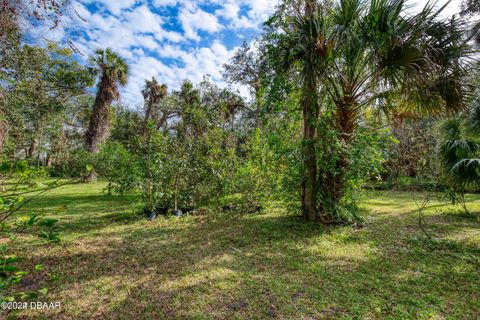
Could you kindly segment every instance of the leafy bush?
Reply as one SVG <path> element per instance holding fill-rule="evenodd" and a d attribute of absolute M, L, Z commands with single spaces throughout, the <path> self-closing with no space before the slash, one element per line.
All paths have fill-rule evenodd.
<path fill-rule="evenodd" d="M 95 156 L 95 161 L 94 165 L 95 169 L 100 176 L 107 179 L 108 183 L 106 190 L 109 195 L 114 191 L 120 193 L 124 193 L 128 191 L 132 191 L 140 187 L 141 173 L 140 162 L 137 156 L 133 154 L 124 148 L 123 145 L 117 142 L 109 142 L 103 146 L 100 153 Z"/>
<path fill-rule="evenodd" d="M 51 177 L 72 178 L 77 178 L 82 176 L 85 172 L 85 168 L 88 166 L 95 166 L 96 162 L 96 155 L 88 152 L 86 150 L 80 149 L 72 152 L 68 158 L 64 159 L 64 161 L 57 163 L 48 168 L 48 172 Z"/>
<path fill-rule="evenodd" d="M 30 272 L 21 269 L 16 265 L 19 259 L 12 251 L 10 244 L 19 241 L 18 234 L 27 230 L 36 231 L 39 237 L 44 239 L 49 243 L 58 243 L 60 238 L 57 228 L 58 219 L 50 218 L 44 215 L 31 212 L 27 214 L 21 214 L 21 209 L 29 202 L 37 198 L 47 191 L 59 186 L 56 182 L 52 183 L 46 183 L 40 188 L 31 188 L 29 183 L 30 179 L 37 178 L 43 174 L 41 170 L 29 166 L 25 160 L 20 162 L 3 162 L 0 166 L 0 171 L 1 177 L 7 187 L 3 189 L 0 195 L 0 237 L 4 239 L 9 239 L 9 243 L 3 243 L 0 246 L 0 302 L 7 301 L 12 301 L 19 299 L 36 298 L 40 294 L 45 294 L 48 290 L 44 288 L 34 291 L 25 292 L 15 290 L 15 286 Z M 33 271 L 39 271 L 43 268 L 42 265 L 36 265 Z"/>
<path fill-rule="evenodd" d="M 359 192 L 367 180 L 380 175 L 385 156 L 380 150 L 381 132 L 375 131 L 366 126 L 360 126 L 350 138 L 341 137 L 336 129 L 333 114 L 325 113 L 320 122 L 319 129 L 322 134 L 318 139 L 317 160 L 319 172 L 317 201 L 320 209 L 326 213 L 335 221 L 339 223 L 353 223 L 364 220 L 357 205 Z M 345 139 L 350 140 L 345 144 Z"/>

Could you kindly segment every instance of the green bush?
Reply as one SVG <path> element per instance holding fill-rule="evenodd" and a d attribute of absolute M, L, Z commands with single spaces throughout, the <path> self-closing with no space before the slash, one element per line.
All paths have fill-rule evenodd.
<path fill-rule="evenodd" d="M 20 210 L 30 201 L 39 197 L 45 192 L 59 186 L 55 183 L 44 182 L 39 189 L 37 184 L 33 188 L 29 181 L 45 174 L 41 169 L 30 167 L 26 161 L 14 162 L 8 161 L 0 164 L 0 174 L 3 180 L 9 182 L 0 194 L 0 238 L 9 239 L 9 243 L 2 243 L 0 246 L 0 302 L 9 301 L 14 301 L 20 299 L 33 299 L 41 295 L 47 294 L 47 288 L 42 288 L 35 291 L 17 291 L 16 286 L 30 271 L 20 270 L 17 264 L 19 257 L 13 253 L 11 244 L 22 240 L 17 236 L 27 230 L 36 232 L 39 238 L 45 239 L 48 243 L 56 243 L 60 242 L 60 235 L 57 229 L 58 219 L 48 217 L 43 214 L 39 214 L 31 212 L 23 215 Z M 39 271 L 43 268 L 42 265 L 35 265 L 33 272 Z M 64 207 L 60 207 L 57 211 L 62 209 Z"/>

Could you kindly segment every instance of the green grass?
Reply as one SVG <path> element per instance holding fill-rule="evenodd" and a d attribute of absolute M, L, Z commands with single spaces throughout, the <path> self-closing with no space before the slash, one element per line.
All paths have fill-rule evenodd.
<path fill-rule="evenodd" d="M 480 222 L 475 218 L 462 215 L 458 208 L 432 202 L 426 214 L 428 228 L 436 238 L 428 240 L 417 226 L 417 212 L 411 194 L 398 192 L 369 192 L 361 204 L 369 212 L 367 225 L 362 228 L 320 226 L 286 214 L 280 207 L 268 208 L 265 213 L 252 215 L 222 214 L 176 218 L 160 218 L 153 222 L 147 221 L 136 213 L 140 205 L 136 196 L 107 196 L 102 194 L 102 183 L 67 186 L 49 194 L 32 205 L 31 209 L 51 211 L 65 203 L 68 208 L 60 214 L 62 243 L 47 245 L 25 245 L 19 249 L 25 268 L 40 263 L 44 264 L 45 270 L 26 279 L 23 286 L 50 287 L 46 301 L 61 301 L 63 307 L 58 310 L 28 310 L 10 314 L 10 318 L 35 319 L 341 319 L 480 319 Z M 474 212 L 480 211 L 480 195 L 468 196 L 469 206 Z"/>

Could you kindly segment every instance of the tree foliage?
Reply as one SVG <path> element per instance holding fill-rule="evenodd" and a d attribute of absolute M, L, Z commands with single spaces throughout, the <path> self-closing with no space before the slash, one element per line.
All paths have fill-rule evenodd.
<path fill-rule="evenodd" d="M 342 1 L 334 3 L 326 2 L 306 1 L 304 10 L 295 3 L 287 2 L 270 22 L 270 32 L 266 38 L 270 59 L 281 78 L 286 72 L 291 79 L 298 78 L 303 82 L 299 101 L 303 111 L 304 127 L 303 154 L 305 173 L 301 182 L 304 186 L 302 199 L 304 215 L 307 219 L 328 222 L 337 222 L 341 219 L 328 203 L 334 203 L 337 209 L 343 203 L 353 160 L 348 151 L 362 126 L 365 113 L 372 109 L 390 113 L 394 107 L 424 114 L 437 114 L 457 112 L 465 108 L 470 88 L 467 82 L 469 65 L 464 63 L 473 52 L 469 45 L 466 24 L 460 20 L 443 20 L 439 18 L 441 10 L 436 10 L 429 3 L 419 14 L 407 14 L 404 1 Z M 337 157 L 332 158 L 334 171 L 326 175 L 319 175 L 315 143 L 323 138 L 324 132 L 317 132 L 316 126 L 326 117 L 332 117 L 331 127 L 337 134 L 341 147 Z"/>

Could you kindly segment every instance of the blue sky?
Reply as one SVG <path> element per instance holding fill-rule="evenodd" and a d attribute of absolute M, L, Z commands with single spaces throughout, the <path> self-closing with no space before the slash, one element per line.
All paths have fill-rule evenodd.
<path fill-rule="evenodd" d="M 244 41 L 251 41 L 259 32 L 262 23 L 273 11 L 278 0 L 91 0 L 72 0 L 71 20 L 63 22 L 60 27 L 48 32 L 45 37 L 60 41 L 71 40 L 82 54 L 78 57 L 85 60 L 94 50 L 109 47 L 116 51 L 126 59 L 130 66 L 129 84 L 121 91 L 122 101 L 134 108 L 140 105 L 143 100 L 140 92 L 145 80 L 155 76 L 159 81 L 168 85 L 170 89 L 176 89 L 185 78 L 195 83 L 200 82 L 204 75 L 210 75 L 212 81 L 221 86 L 225 86 L 221 76 L 223 64 L 228 61 L 237 47 Z M 453 0 L 444 14 L 448 15 L 458 12 L 460 0 Z M 408 2 L 415 7 L 423 6 L 427 1 Z M 244 88 L 239 88 L 244 95 L 248 91 Z M 440 0 L 440 4 L 447 0 Z"/>
<path fill-rule="evenodd" d="M 121 92 L 121 100 L 133 107 L 140 105 L 143 100 L 140 92 L 145 80 L 154 76 L 161 82 L 166 83 L 170 89 L 176 89 L 185 78 L 195 83 L 200 82 L 204 75 L 210 75 L 212 81 L 222 86 L 226 85 L 221 78 L 222 65 L 229 60 L 235 50 L 244 41 L 251 41 L 258 33 L 262 23 L 273 11 L 277 0 L 98 0 L 73 0 L 70 14 L 73 18 L 63 21 L 62 25 L 43 36 L 56 40 L 71 40 L 82 54 L 78 57 L 85 60 L 96 49 L 110 47 L 126 59 L 130 67 L 129 83 Z"/>

